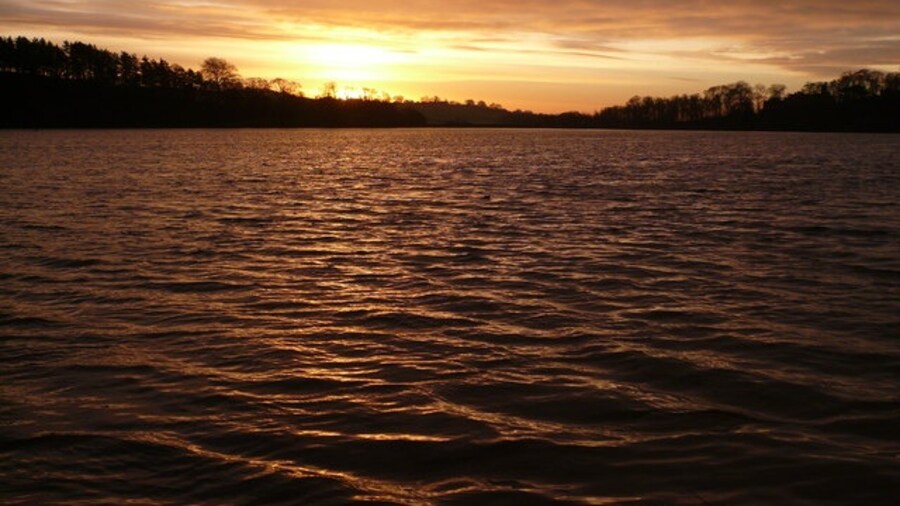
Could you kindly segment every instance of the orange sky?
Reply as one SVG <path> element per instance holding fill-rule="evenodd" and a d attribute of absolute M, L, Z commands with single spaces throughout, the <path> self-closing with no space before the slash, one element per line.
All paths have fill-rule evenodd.
<path fill-rule="evenodd" d="M 625 101 L 633 95 L 667 95 L 700 91 L 712 85 L 744 80 L 754 83 L 784 83 L 794 90 L 806 81 L 836 77 L 841 71 L 865 67 L 900 71 L 900 1 L 766 0 L 611 0 L 327 0 L 286 1 L 268 0 L 150 0 L 141 2 L 110 0 L 0 0 L 0 34 L 42 36 L 54 41 L 80 40 L 113 50 L 126 50 L 195 68 L 208 56 L 220 56 L 236 64 L 244 77 L 284 77 L 299 81 L 308 95 L 317 95 L 325 82 L 333 81 L 346 91 L 365 86 L 414 99 L 436 95 L 456 100 L 479 99 L 542 112 L 590 111 Z"/>

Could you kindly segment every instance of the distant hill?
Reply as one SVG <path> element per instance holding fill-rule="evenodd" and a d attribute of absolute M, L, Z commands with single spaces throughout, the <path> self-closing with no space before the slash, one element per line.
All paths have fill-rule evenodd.
<path fill-rule="evenodd" d="M 511 112 L 497 106 L 491 107 L 485 105 L 465 104 L 443 101 L 430 101 L 428 102 L 413 102 L 406 105 L 423 115 L 428 125 L 437 126 L 487 126 L 508 125 L 512 123 Z"/>

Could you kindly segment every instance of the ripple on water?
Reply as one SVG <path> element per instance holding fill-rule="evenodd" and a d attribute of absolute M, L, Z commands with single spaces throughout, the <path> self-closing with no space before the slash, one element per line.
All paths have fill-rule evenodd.
<path fill-rule="evenodd" d="M 900 176 L 894 168 L 900 149 L 895 136 L 682 132 L 606 132 L 430 129 L 378 131 L 77 131 L 0 133 L 0 164 L 4 169 L 0 207 L 0 502 L 12 504 L 74 503 L 143 504 L 344 504 L 356 501 L 392 504 L 891 504 L 900 494 L 900 406 L 896 379 L 900 373 L 900 262 Z"/>

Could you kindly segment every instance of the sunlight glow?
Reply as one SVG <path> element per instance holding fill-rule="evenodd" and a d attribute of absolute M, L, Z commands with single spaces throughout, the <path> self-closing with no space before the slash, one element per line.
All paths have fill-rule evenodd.
<path fill-rule="evenodd" d="M 346 100 L 353 99 L 360 99 L 365 98 L 366 94 L 364 90 L 360 88 L 348 87 L 342 87 L 337 89 L 335 95 L 337 98 Z"/>
<path fill-rule="evenodd" d="M 130 3 L 127 14 L 109 8 L 109 0 L 6 0 L 0 8 L 0 33 L 46 38 L 53 41 L 82 40 L 115 51 L 128 51 L 196 69 L 205 58 L 216 55 L 236 65 L 243 77 L 296 80 L 312 96 L 330 82 L 339 96 L 350 98 L 363 96 L 365 87 L 411 98 L 436 95 L 453 100 L 481 99 L 541 112 L 584 111 L 623 102 L 635 94 L 664 96 L 701 91 L 706 87 L 740 80 L 784 84 L 796 90 L 806 81 L 833 76 L 847 69 L 869 67 L 894 72 L 897 67 L 897 2 L 856 2 L 870 7 L 851 7 L 848 1 L 822 0 L 818 9 L 782 8 L 771 18 L 753 2 L 703 2 L 702 10 L 689 2 L 604 2 L 601 16 L 592 2 L 577 0 L 554 2 L 521 2 L 512 11 L 508 1 L 413 2 L 414 8 L 392 0 L 280 2 L 269 0 L 162 0 Z"/>
<path fill-rule="evenodd" d="M 320 78 L 352 83 L 360 83 L 368 81 L 382 81 L 390 78 L 396 73 L 392 67 L 405 61 L 401 54 L 373 45 L 353 44 L 312 44 L 298 48 L 296 58 L 317 67 Z M 344 95 L 348 98 L 359 98 L 351 96 L 349 91 Z"/>

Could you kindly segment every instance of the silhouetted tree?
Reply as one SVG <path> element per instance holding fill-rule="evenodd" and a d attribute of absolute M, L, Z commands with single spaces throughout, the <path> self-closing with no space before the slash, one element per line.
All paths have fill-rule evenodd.
<path fill-rule="evenodd" d="M 867 69 L 863 69 L 853 72 L 846 72 L 830 84 L 829 88 L 831 92 L 838 101 L 858 100 L 873 96 L 880 95 L 884 89 L 885 81 L 885 74 L 881 72 Z"/>
<path fill-rule="evenodd" d="M 327 82 L 323 84 L 321 94 L 318 96 L 321 98 L 325 98 L 332 99 L 336 98 L 337 94 L 337 84 L 334 82 Z"/>
<path fill-rule="evenodd" d="M 220 90 L 223 89 L 233 89 L 240 86 L 240 77 L 236 67 L 222 58 L 211 57 L 204 60 L 201 67 L 201 72 L 206 82 L 211 88 Z"/>
<path fill-rule="evenodd" d="M 784 98 L 786 91 L 786 86 L 782 84 L 774 84 L 769 86 L 767 90 L 769 100 L 781 100 Z"/>
<path fill-rule="evenodd" d="M 271 84 L 269 80 L 262 78 L 254 77 L 246 78 L 243 83 L 244 87 L 246 88 L 258 90 L 267 90 L 271 89 Z"/>
<path fill-rule="evenodd" d="M 274 90 L 280 93 L 288 94 L 292 95 L 296 95 L 300 94 L 300 90 L 301 88 L 300 84 L 294 81 L 282 78 L 276 78 L 271 81 L 271 85 Z"/>
<path fill-rule="evenodd" d="M 140 72 L 140 61 L 137 56 L 123 51 L 119 56 L 118 61 L 118 83 L 125 85 L 134 86 L 139 85 L 141 81 Z"/>

